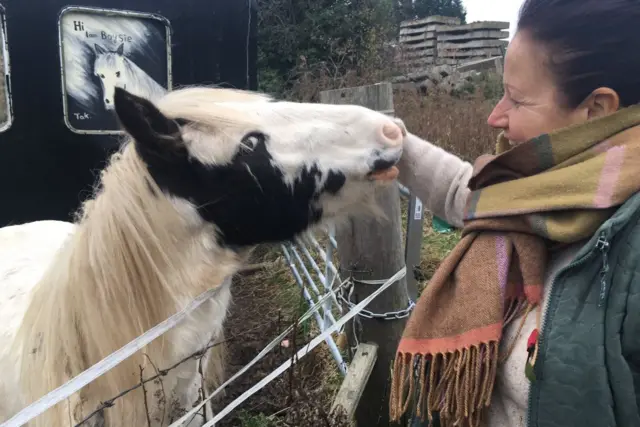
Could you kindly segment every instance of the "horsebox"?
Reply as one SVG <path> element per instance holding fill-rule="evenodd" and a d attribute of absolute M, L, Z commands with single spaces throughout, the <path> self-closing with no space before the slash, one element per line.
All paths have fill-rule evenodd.
<path fill-rule="evenodd" d="M 118 149 L 122 136 L 113 109 L 113 91 L 117 85 L 152 99 L 173 88 L 199 84 L 255 90 L 257 86 L 256 53 L 257 6 L 255 0 L 83 0 L 72 4 L 59 0 L 2 0 L 0 4 L 0 29 L 3 81 L 0 90 L 0 226 L 46 219 L 71 220 L 83 200 L 90 196 L 101 169 L 110 155 Z"/>

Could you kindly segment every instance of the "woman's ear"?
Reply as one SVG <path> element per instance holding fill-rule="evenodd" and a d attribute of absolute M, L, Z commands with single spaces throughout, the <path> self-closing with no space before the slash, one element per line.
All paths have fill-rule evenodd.
<path fill-rule="evenodd" d="M 585 106 L 587 109 L 588 119 L 593 119 L 609 115 L 617 111 L 620 107 L 620 98 L 616 91 L 610 88 L 602 87 L 593 91 L 585 101 Z"/>

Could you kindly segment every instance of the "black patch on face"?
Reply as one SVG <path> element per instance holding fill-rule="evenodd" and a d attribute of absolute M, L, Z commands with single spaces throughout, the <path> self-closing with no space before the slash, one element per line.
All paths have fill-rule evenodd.
<path fill-rule="evenodd" d="M 134 95 L 121 88 L 116 88 L 114 98 L 115 109 L 122 127 L 134 138 L 136 151 L 146 164 L 152 177 L 163 192 L 189 201 L 195 206 L 203 219 L 216 225 L 220 231 L 221 243 L 233 248 L 288 240 L 320 220 L 323 213 L 317 202 L 322 193 L 336 194 L 345 183 L 345 176 L 338 172 L 329 172 L 325 178 L 316 164 L 302 170 L 291 188 L 285 183 L 283 173 L 271 164 L 272 158 L 267 148 L 268 137 L 260 132 L 250 132 L 244 137 L 236 155 L 226 165 L 207 165 L 192 157 L 185 146 L 180 126 L 189 123 L 183 119 L 170 119 L 164 116 L 153 103 L 146 99 Z M 317 183 L 323 179 L 325 183 L 319 189 Z"/>
<path fill-rule="evenodd" d="M 301 172 L 292 189 L 285 184 L 282 172 L 271 165 L 272 158 L 267 149 L 267 138 L 264 134 L 253 132 L 246 135 L 243 142 L 254 149 L 241 148 L 229 164 L 217 166 L 206 165 L 188 155 L 176 162 L 158 163 L 156 157 L 147 158 L 141 153 L 152 176 L 162 190 L 171 195 L 185 199 L 194 204 L 203 219 L 216 225 L 221 233 L 221 244 L 236 247 L 284 241 L 290 239 L 321 219 L 322 211 L 317 202 L 323 191 L 335 195 L 345 183 L 345 175 L 330 171 L 322 188 L 317 188 L 316 183 L 321 177 L 322 173 L 316 165 Z M 258 140 L 254 147 L 250 139 Z"/>
<path fill-rule="evenodd" d="M 329 193 L 333 195 L 337 194 L 340 189 L 344 186 L 346 179 L 345 175 L 338 172 L 330 171 L 326 179 L 324 186 L 325 190 Z"/>

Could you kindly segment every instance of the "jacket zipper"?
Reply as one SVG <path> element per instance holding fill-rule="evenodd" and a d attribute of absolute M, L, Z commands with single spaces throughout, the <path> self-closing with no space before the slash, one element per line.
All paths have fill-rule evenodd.
<path fill-rule="evenodd" d="M 602 307 L 605 299 L 607 290 L 606 275 L 609 270 L 608 257 L 608 251 L 610 244 L 604 231 L 601 232 L 594 248 L 598 250 L 603 254 L 603 265 L 600 272 L 600 290 L 598 307 Z M 547 306 L 548 313 L 552 302 L 555 283 L 558 277 L 566 271 L 581 265 L 592 257 L 594 253 L 593 247 L 589 253 L 580 259 L 566 266 L 558 271 L 553 278 L 549 290 L 549 300 Z M 540 356 L 544 353 L 546 341 L 545 336 L 543 332 L 546 328 L 549 321 L 549 316 L 545 314 L 539 331 L 538 342 L 538 361 L 540 360 Z M 526 427 L 532 427 L 531 422 L 532 403 L 533 399 L 535 383 L 532 383 L 529 390 L 526 423 Z"/>
<path fill-rule="evenodd" d="M 606 277 L 609 270 L 608 256 L 608 252 L 610 245 L 603 232 L 596 243 L 596 248 L 601 251 L 603 259 L 603 264 L 602 268 L 600 272 L 600 289 L 599 302 L 598 306 L 603 308 L 606 297 L 607 291 L 607 284 Z"/>

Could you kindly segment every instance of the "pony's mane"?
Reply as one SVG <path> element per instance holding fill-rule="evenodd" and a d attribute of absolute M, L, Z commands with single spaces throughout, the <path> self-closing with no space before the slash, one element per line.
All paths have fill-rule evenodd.
<path fill-rule="evenodd" d="M 213 128 L 218 128 L 222 125 L 228 128 L 245 127 L 259 124 L 259 118 L 247 112 L 226 107 L 221 103 L 268 102 L 273 99 L 265 94 L 235 89 L 199 86 L 197 87 L 186 87 L 169 92 L 155 103 L 163 114 L 170 118 L 180 118 Z"/>
<path fill-rule="evenodd" d="M 220 285 L 228 275 L 233 274 L 240 261 L 237 254 L 216 245 L 212 229 L 203 234 L 202 223 L 180 211 L 178 205 L 163 194 L 149 174 L 132 141 L 128 140 L 111 159 L 107 168 L 103 170 L 94 197 L 84 203 L 76 218 L 77 228 L 52 261 L 43 277 L 34 289 L 31 302 L 15 341 L 16 349 L 21 356 L 20 373 L 26 381 L 24 393 L 31 402 L 60 385 L 169 316 L 204 290 Z M 189 88 L 170 93 L 160 101 L 161 109 L 173 116 L 215 124 L 224 116 L 237 123 L 237 119 L 215 106 L 216 101 L 222 99 L 254 99 L 250 94 L 220 89 Z M 139 381 L 131 372 L 138 372 L 139 359 L 132 357 L 87 386 L 106 399 Z M 148 354 L 163 354 L 166 334 L 142 350 Z"/>

